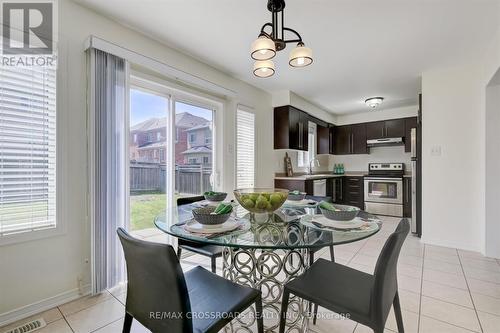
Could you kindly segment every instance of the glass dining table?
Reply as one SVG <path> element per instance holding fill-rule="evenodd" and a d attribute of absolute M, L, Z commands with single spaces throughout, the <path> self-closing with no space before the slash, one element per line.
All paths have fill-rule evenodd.
<path fill-rule="evenodd" d="M 192 210 L 200 206 L 196 203 L 178 206 L 173 216 L 169 220 L 164 213 L 156 217 L 155 224 L 159 229 L 170 235 L 184 240 L 197 242 L 202 244 L 223 246 L 223 266 L 222 273 L 224 277 L 232 281 L 259 289 L 262 293 L 265 332 L 278 332 L 283 286 L 288 282 L 304 272 L 309 266 L 310 254 L 322 248 L 355 242 L 374 235 L 379 231 L 382 225 L 380 219 L 376 216 L 360 211 L 357 218 L 363 222 L 360 228 L 345 230 L 340 230 L 314 222 L 320 213 L 318 207 L 282 207 L 270 215 L 251 214 L 239 205 L 234 209 L 232 218 L 239 224 L 233 231 L 210 234 L 194 233 L 186 230 L 186 225 L 193 222 Z M 307 332 L 310 315 L 310 305 L 297 297 L 290 297 L 287 317 L 287 332 Z M 249 308 L 248 313 L 244 313 L 224 328 L 226 332 L 256 332 L 255 309 Z"/>

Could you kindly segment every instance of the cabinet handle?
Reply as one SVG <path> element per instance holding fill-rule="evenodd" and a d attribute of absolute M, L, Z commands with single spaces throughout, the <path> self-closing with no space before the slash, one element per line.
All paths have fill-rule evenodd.
<path fill-rule="evenodd" d="M 358 182 L 360 180 L 356 178 L 349 178 L 349 181 L 354 181 Z"/>
<path fill-rule="evenodd" d="M 302 123 L 299 122 L 298 127 L 299 131 L 298 129 L 299 134 L 297 135 L 299 135 L 298 146 L 300 148 L 302 148 Z"/>

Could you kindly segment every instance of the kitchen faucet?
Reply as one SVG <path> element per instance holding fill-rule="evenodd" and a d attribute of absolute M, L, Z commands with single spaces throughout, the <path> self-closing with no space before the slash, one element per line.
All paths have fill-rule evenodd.
<path fill-rule="evenodd" d="M 317 158 L 313 158 L 313 159 L 309 161 L 309 165 L 308 174 L 311 175 L 312 175 L 313 172 L 312 167 L 312 163 L 315 162 L 316 162 L 316 163 L 319 168 L 320 164 L 320 163 L 318 159 Z"/>

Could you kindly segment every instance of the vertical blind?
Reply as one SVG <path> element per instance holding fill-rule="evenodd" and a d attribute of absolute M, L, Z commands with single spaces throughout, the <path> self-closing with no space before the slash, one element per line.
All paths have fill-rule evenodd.
<path fill-rule="evenodd" d="M 254 187 L 255 185 L 255 114 L 241 110 L 237 110 L 236 121 L 236 135 L 237 139 L 236 156 L 237 163 L 236 168 L 236 182 L 237 188 Z"/>
<path fill-rule="evenodd" d="M 38 67 L 16 67 L 0 66 L 0 236 L 15 233 L 51 228 L 56 226 L 56 70 L 52 68 Z"/>

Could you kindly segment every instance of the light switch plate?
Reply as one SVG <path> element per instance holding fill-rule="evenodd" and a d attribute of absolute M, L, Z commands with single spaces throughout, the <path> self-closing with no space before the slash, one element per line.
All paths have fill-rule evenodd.
<path fill-rule="evenodd" d="M 441 150 L 441 146 L 437 145 L 438 146 L 433 146 L 431 149 L 431 156 L 441 156 L 442 152 Z"/>

